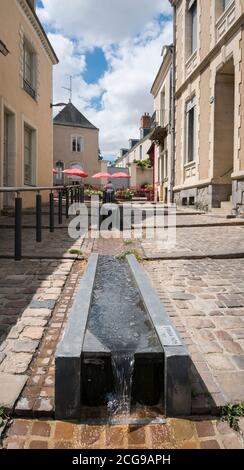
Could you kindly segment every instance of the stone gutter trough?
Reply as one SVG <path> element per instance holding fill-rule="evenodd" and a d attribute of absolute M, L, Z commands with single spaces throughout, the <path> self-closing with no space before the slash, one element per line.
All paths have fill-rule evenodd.
<path fill-rule="evenodd" d="M 129 352 L 134 356 L 135 361 L 132 379 L 131 400 L 146 405 L 162 405 L 164 415 L 169 416 L 191 415 L 191 392 L 189 376 L 190 359 L 186 348 L 182 342 L 160 300 L 144 273 L 143 269 L 133 255 L 128 255 L 123 262 L 111 257 L 102 257 L 92 253 L 85 274 L 82 279 L 62 338 L 58 346 L 55 357 L 55 418 L 65 420 L 80 420 L 83 406 L 98 406 L 106 404 L 105 394 L 113 392 L 114 385 L 113 362 L 114 354 Z"/>

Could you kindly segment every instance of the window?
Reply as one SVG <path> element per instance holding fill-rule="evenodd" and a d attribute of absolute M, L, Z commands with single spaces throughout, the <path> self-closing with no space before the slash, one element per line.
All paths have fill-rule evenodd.
<path fill-rule="evenodd" d="M 232 2 L 234 0 L 223 0 L 223 11 L 225 11 Z"/>
<path fill-rule="evenodd" d="M 165 115 L 165 91 L 164 89 L 161 93 L 161 107 L 160 124 L 163 128 L 164 127 Z"/>
<path fill-rule="evenodd" d="M 36 181 L 35 174 L 35 131 L 34 131 L 27 126 L 25 124 L 24 129 L 24 184 L 27 185 L 35 185 Z"/>
<path fill-rule="evenodd" d="M 185 162 L 188 163 L 193 162 L 195 159 L 196 143 L 196 101 L 195 97 L 187 103 L 186 110 L 186 157 Z"/>
<path fill-rule="evenodd" d="M 25 42 L 24 40 L 24 60 L 23 69 L 24 73 L 23 78 L 23 87 L 28 94 L 34 99 L 36 98 L 36 55 L 33 49 L 26 40 Z"/>
<path fill-rule="evenodd" d="M 191 54 L 192 54 L 196 51 L 197 47 L 197 35 L 198 31 L 197 20 L 197 0 L 190 0 L 189 3 L 188 7 L 190 15 L 191 27 Z"/>
<path fill-rule="evenodd" d="M 83 149 L 83 140 L 81 136 L 72 136 L 72 151 L 75 152 L 81 153 Z"/>
<path fill-rule="evenodd" d="M 64 163 L 60 160 L 56 162 L 56 169 L 58 172 L 55 176 L 55 181 L 57 185 L 63 185 L 64 183 L 64 174 L 62 173 L 64 169 Z"/>
<path fill-rule="evenodd" d="M 140 145 L 140 151 L 139 149 L 140 153 L 140 160 L 142 160 L 142 155 L 143 157 L 142 152 L 142 145 Z"/>

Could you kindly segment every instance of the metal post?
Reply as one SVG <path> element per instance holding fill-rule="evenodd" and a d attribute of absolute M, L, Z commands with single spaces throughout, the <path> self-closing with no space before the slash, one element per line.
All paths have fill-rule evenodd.
<path fill-rule="evenodd" d="M 62 222 L 62 190 L 59 191 L 58 200 L 58 222 L 61 226 Z"/>
<path fill-rule="evenodd" d="M 42 197 L 40 193 L 39 192 L 36 196 L 36 240 L 37 242 L 41 242 L 42 240 Z"/>
<path fill-rule="evenodd" d="M 80 187 L 80 202 L 83 203 L 84 203 L 84 186 Z"/>
<path fill-rule="evenodd" d="M 49 200 L 50 212 L 49 214 L 50 218 L 50 232 L 53 233 L 54 231 L 54 196 L 52 191 L 49 196 Z"/>
<path fill-rule="evenodd" d="M 69 188 L 66 188 L 66 195 L 65 193 L 66 199 L 66 219 L 70 218 L 69 217 Z"/>
<path fill-rule="evenodd" d="M 22 256 L 22 199 L 19 193 L 17 193 L 17 195 L 15 199 L 15 260 L 17 261 L 21 260 Z"/>
<path fill-rule="evenodd" d="M 77 201 L 77 187 L 75 187 L 75 204 Z"/>

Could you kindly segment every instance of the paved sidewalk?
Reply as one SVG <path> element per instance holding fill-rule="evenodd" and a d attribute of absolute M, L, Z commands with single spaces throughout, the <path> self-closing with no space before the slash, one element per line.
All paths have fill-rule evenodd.
<path fill-rule="evenodd" d="M 71 448 L 86 449 L 178 449 L 244 449 L 242 437 L 238 434 L 231 430 L 227 424 L 213 420 L 202 420 L 204 421 L 177 419 L 169 419 L 165 425 L 129 426 L 92 426 L 53 421 L 21 420 L 14 420 L 7 432 L 4 442 L 4 447 L 8 449 L 67 449 Z"/>
<path fill-rule="evenodd" d="M 163 252 L 160 245 L 152 240 L 94 239 L 81 238 L 75 242 L 67 237 L 67 227 L 59 228 L 51 235 L 46 228 L 43 232 L 44 242 L 36 245 L 34 228 L 24 229 L 24 255 L 29 258 L 17 263 L 10 259 L 0 259 L 0 403 L 9 402 L 7 407 L 11 409 L 17 401 L 15 413 L 18 417 L 9 429 L 4 442 L 4 447 L 31 448 L 101 447 L 184 448 L 235 448 L 243 446 L 241 437 L 232 431 L 227 425 L 207 417 L 210 413 L 215 414 L 219 406 L 229 401 L 244 401 L 243 384 L 244 380 L 244 228 L 236 222 L 200 215 L 178 215 L 177 224 L 186 228 L 177 228 L 177 248 L 170 252 Z M 78 259 L 79 250 L 88 257 L 92 251 L 115 256 L 134 250 L 145 258 L 144 267 L 158 292 L 168 312 L 187 345 L 192 359 L 193 412 L 197 415 L 204 414 L 199 420 L 168 420 L 166 426 L 151 425 L 134 428 L 121 426 L 89 426 L 51 421 L 35 421 L 34 416 L 48 419 L 53 416 L 54 380 L 54 353 L 68 316 L 79 280 L 83 273 L 86 264 Z M 13 254 L 13 229 L 0 230 L 0 255 L 7 256 Z M 229 259 L 209 259 L 208 256 L 219 256 L 223 254 Z M 201 260 L 187 259 L 195 255 L 207 258 Z M 78 250 L 76 255 L 68 252 L 71 248 Z M 239 259 L 230 259 L 234 256 L 243 256 Z M 179 261 L 173 257 L 186 258 Z M 166 261 L 159 257 L 171 258 Z"/>

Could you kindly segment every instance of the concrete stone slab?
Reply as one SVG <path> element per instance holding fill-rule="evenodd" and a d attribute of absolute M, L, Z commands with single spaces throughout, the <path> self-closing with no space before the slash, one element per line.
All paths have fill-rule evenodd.
<path fill-rule="evenodd" d="M 95 277 L 97 267 L 98 255 L 92 253 L 86 271 L 81 281 L 69 318 L 63 337 L 57 348 L 55 356 L 55 415 L 56 419 L 80 419 L 81 407 L 81 369 L 82 351 L 84 340 L 85 329 L 87 324 L 87 320 L 90 308 Z"/>
<path fill-rule="evenodd" d="M 244 371 L 236 371 L 238 372 L 218 373 L 215 374 L 215 378 L 222 390 L 228 402 L 244 402 Z"/>
<path fill-rule="evenodd" d="M 166 415 L 170 416 L 191 415 L 191 388 L 189 375 L 190 363 L 190 358 L 188 352 L 158 296 L 149 281 L 140 265 L 133 255 L 128 255 L 127 258 L 131 271 L 142 298 L 143 303 L 156 331 L 164 352 L 164 389 L 165 411 Z M 166 327 L 175 334 L 165 335 L 165 329 L 161 327 Z"/>
<path fill-rule="evenodd" d="M 28 375 L 15 375 L 3 373 L 0 373 L 0 406 L 3 406 L 6 410 L 10 411 L 13 409 L 14 405 L 18 398 L 28 378 Z"/>

